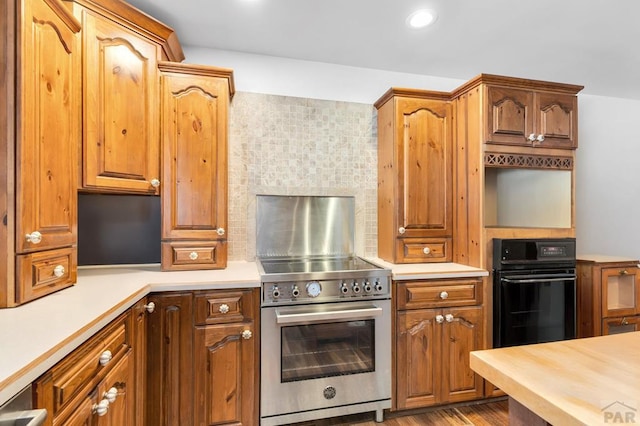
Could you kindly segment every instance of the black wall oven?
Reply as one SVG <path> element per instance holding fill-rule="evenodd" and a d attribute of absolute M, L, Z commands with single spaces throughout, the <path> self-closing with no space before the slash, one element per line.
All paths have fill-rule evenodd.
<path fill-rule="evenodd" d="M 575 238 L 564 238 L 560 239 L 493 239 L 494 288 L 493 343 L 495 347 L 503 347 L 571 339 L 576 337 L 576 275 Z"/>

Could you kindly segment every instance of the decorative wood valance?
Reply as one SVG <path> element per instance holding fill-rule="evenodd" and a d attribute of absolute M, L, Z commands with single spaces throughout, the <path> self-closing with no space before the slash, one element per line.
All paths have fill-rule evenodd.
<path fill-rule="evenodd" d="M 519 168 L 548 169 L 573 170 L 573 157 L 554 156 L 531 154 L 519 154 L 486 152 L 484 155 L 484 163 L 486 167 L 507 168 Z"/>

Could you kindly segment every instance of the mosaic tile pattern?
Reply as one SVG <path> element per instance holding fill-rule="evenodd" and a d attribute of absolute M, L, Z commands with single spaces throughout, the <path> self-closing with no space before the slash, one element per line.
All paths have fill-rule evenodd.
<path fill-rule="evenodd" d="M 228 260 L 253 260 L 255 256 L 255 198 L 257 194 L 288 195 L 327 195 L 356 196 L 356 217 L 355 244 L 357 255 L 376 256 L 377 249 L 377 118 L 375 109 L 372 105 L 241 92 L 237 92 L 231 102 L 229 132 L 229 231 Z"/>

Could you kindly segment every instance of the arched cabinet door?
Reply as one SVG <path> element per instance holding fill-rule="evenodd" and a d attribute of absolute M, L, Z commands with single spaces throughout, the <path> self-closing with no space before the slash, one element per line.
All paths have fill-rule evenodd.
<path fill-rule="evenodd" d="M 548 148 L 573 149 L 577 147 L 577 99 L 576 95 L 505 87 L 487 86 L 486 133 L 486 143 Z"/>
<path fill-rule="evenodd" d="M 212 67 L 161 62 L 159 66 L 162 96 L 161 100 L 162 146 L 163 157 L 162 172 L 163 178 L 162 191 L 162 267 L 166 270 L 211 269 L 227 267 L 227 195 L 228 107 L 233 88 L 231 70 Z"/>
<path fill-rule="evenodd" d="M 84 58 L 83 62 L 84 86 L 83 100 L 84 112 L 83 135 L 83 169 L 82 184 L 85 189 L 107 189 L 112 191 L 159 194 L 159 96 L 157 62 L 161 56 L 161 50 L 159 46 L 117 23 L 108 20 L 87 9 L 80 9 L 83 25 Z"/>
<path fill-rule="evenodd" d="M 16 280 L 15 300 L 8 300 L 9 307 L 13 302 L 20 304 L 72 285 L 76 280 L 77 206 L 77 163 L 81 124 L 80 94 L 81 80 L 80 24 L 62 5 L 51 0 L 28 0 L 17 3 L 17 30 L 19 34 L 16 54 L 15 167 L 12 163 L 6 170 L 15 170 L 15 221 L 11 220 L 15 224 Z"/>

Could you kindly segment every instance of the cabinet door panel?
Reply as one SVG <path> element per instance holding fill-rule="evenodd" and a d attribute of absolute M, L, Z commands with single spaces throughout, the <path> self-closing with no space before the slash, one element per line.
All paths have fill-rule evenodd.
<path fill-rule="evenodd" d="M 396 364 L 397 368 L 396 387 L 397 398 L 396 403 L 398 409 L 416 408 L 434 404 L 439 401 L 440 369 L 441 362 L 440 353 L 440 338 L 442 325 L 435 321 L 437 310 L 398 311 L 397 318 Z"/>
<path fill-rule="evenodd" d="M 227 80 L 189 75 L 166 74 L 162 76 L 163 107 L 162 124 L 164 133 L 163 138 L 164 161 L 163 166 L 163 239 L 198 239 L 215 240 L 226 239 L 226 235 L 217 233 L 219 228 L 226 229 L 227 147 L 226 141 L 227 123 L 227 105 L 229 97 Z"/>
<path fill-rule="evenodd" d="M 538 124 L 537 125 L 536 134 L 542 134 L 545 140 L 538 145 L 542 147 L 561 148 L 577 148 L 577 97 L 572 95 L 566 95 L 547 93 L 536 93 L 536 111 Z"/>
<path fill-rule="evenodd" d="M 105 398 L 105 394 L 112 389 L 116 389 L 117 393 L 114 401 L 109 404 L 107 414 L 103 416 L 95 416 L 95 426 L 135 426 L 134 417 L 134 410 L 135 396 L 133 391 L 134 387 L 134 377 L 135 377 L 133 365 L 132 352 L 130 351 L 125 357 L 121 359 L 105 377 L 103 381 L 98 387 L 98 400 Z"/>
<path fill-rule="evenodd" d="M 19 116 L 16 180 L 17 191 L 16 252 L 21 253 L 73 245 L 77 240 L 77 158 L 80 124 L 80 44 L 77 36 L 44 1 L 24 1 L 24 25 L 20 48 L 22 71 L 18 75 Z M 40 242 L 29 242 L 24 236 L 37 231 L 43 236 Z"/>
<path fill-rule="evenodd" d="M 96 402 L 95 396 L 91 397 L 91 396 L 83 399 L 80 403 L 76 409 L 71 415 L 63 424 L 66 426 L 91 426 L 95 424 L 95 420 L 98 416 L 93 413 L 93 407 Z M 48 413 L 48 417 L 52 414 Z"/>
<path fill-rule="evenodd" d="M 195 425 L 220 425 L 224 424 L 243 425 L 253 425 L 257 416 L 254 411 L 255 385 L 255 356 L 257 349 L 254 337 L 246 339 L 241 336 L 248 331 L 253 335 L 255 332 L 253 322 L 202 327 L 197 327 L 195 333 L 195 370 L 200 373 L 196 376 L 195 393 L 200 397 L 196 400 Z M 202 398 L 207 395 L 207 399 Z"/>
<path fill-rule="evenodd" d="M 84 72 L 84 133 L 83 186 L 87 188 L 103 188 L 128 192 L 157 193 L 150 180 L 159 178 L 159 131 L 158 106 L 159 94 L 157 64 L 158 46 L 144 40 L 114 23 L 85 11 L 83 26 L 85 49 Z"/>
<path fill-rule="evenodd" d="M 483 337 L 482 326 L 482 307 L 470 307 L 468 308 L 453 308 L 442 311 L 447 321 L 443 324 L 442 349 L 443 365 L 442 380 L 444 402 L 454 402 L 479 398 L 483 396 L 482 378 L 470 369 L 470 352 L 482 348 Z"/>
<path fill-rule="evenodd" d="M 532 145 L 527 140 L 528 136 L 535 131 L 534 130 L 533 92 L 526 90 L 513 89 L 509 88 L 489 87 L 487 90 L 487 118 L 486 127 L 487 131 L 486 138 L 487 142 L 504 144 L 521 145 Z"/>
<path fill-rule="evenodd" d="M 399 224 L 407 231 L 401 236 L 412 237 L 446 236 L 450 233 L 451 223 L 450 199 L 451 189 L 451 148 L 452 134 L 451 105 L 444 101 L 418 100 L 403 100 L 398 102 L 399 118 L 401 122 L 398 126 L 400 133 L 398 151 L 400 195 L 398 214 Z"/>
<path fill-rule="evenodd" d="M 627 266 L 603 268 L 601 273 L 602 287 L 602 318 L 621 316 L 632 316 L 640 313 L 640 293 L 639 289 L 640 275 L 638 267 L 634 263 Z"/>
<path fill-rule="evenodd" d="M 146 416 L 148 425 L 193 425 L 193 342 L 193 320 L 192 297 L 190 293 L 163 295 L 149 295 L 148 300 L 155 303 L 155 311 L 148 316 L 147 375 Z"/>

